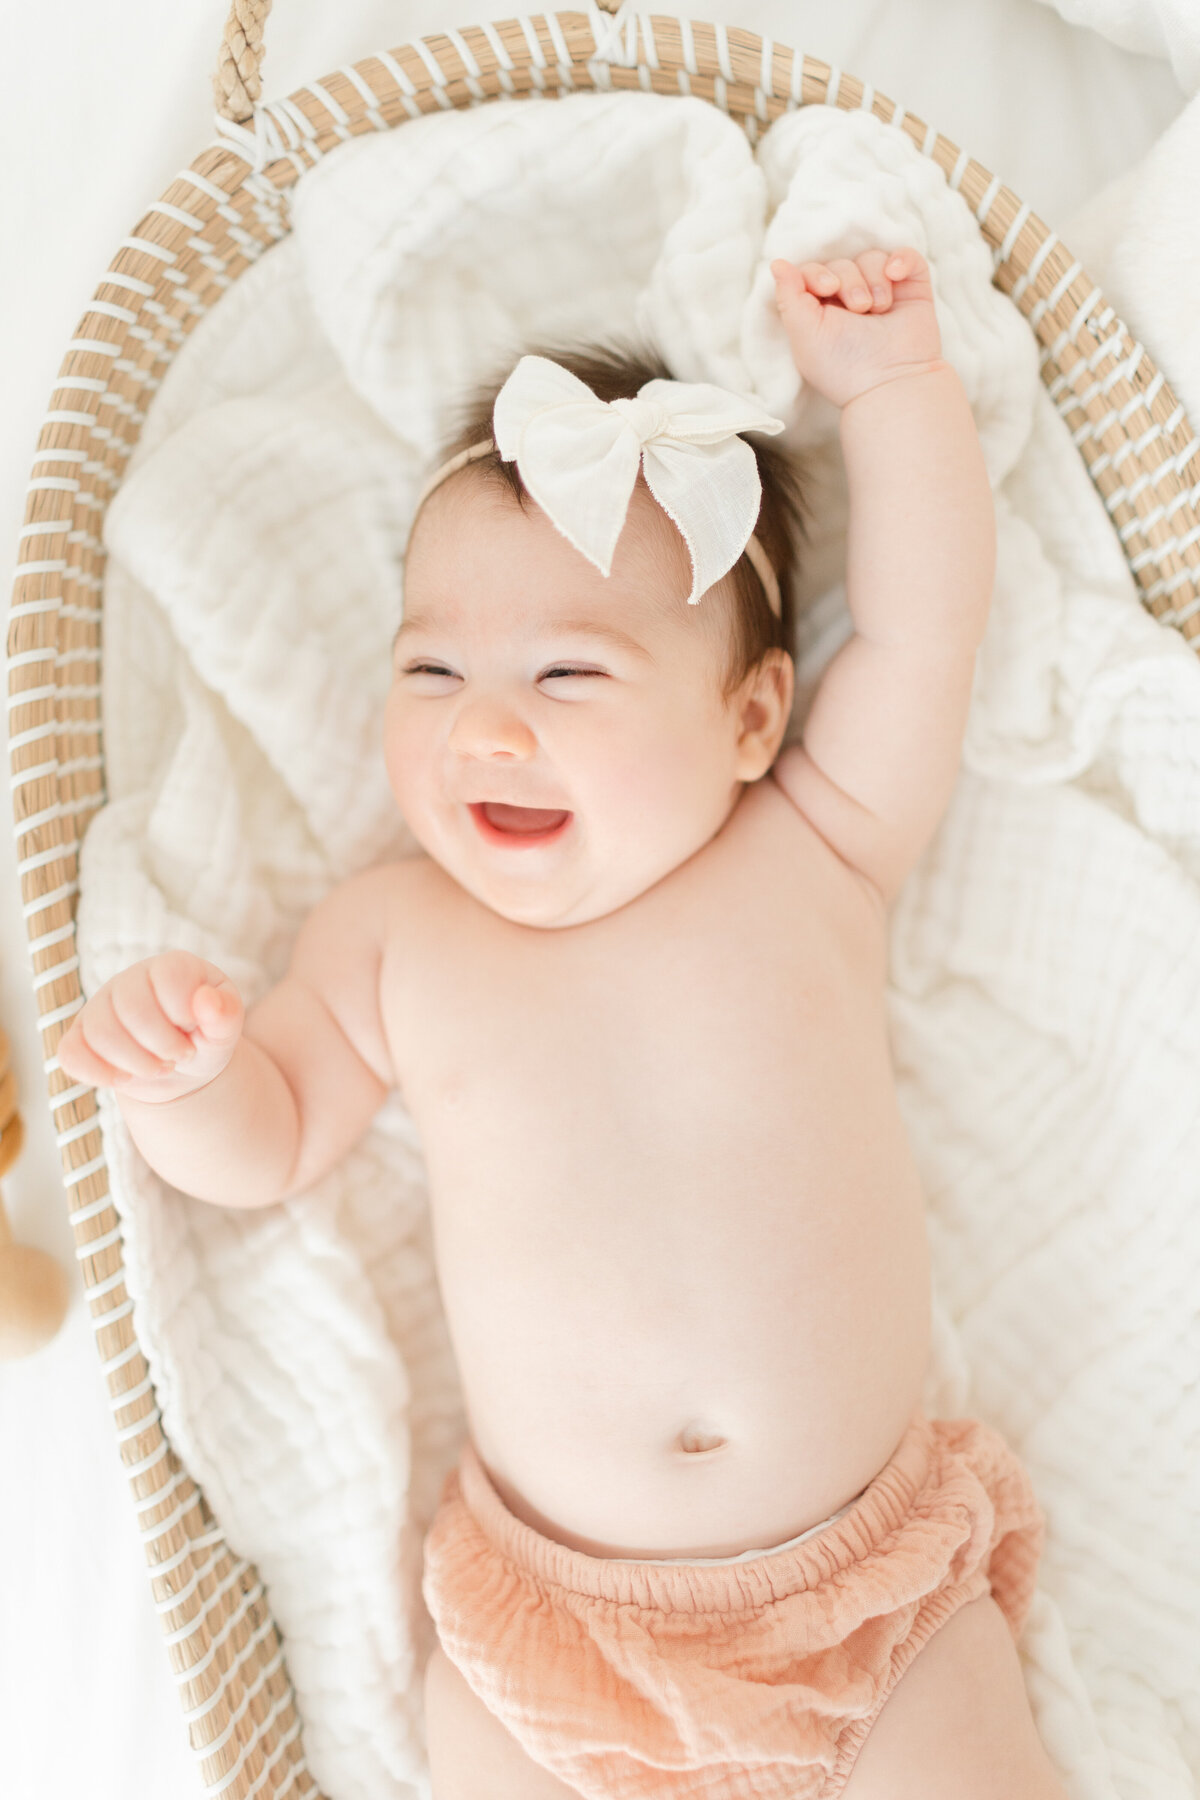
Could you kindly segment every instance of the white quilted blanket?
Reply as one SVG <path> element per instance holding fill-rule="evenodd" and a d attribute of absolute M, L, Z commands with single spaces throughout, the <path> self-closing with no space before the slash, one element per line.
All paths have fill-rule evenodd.
<path fill-rule="evenodd" d="M 1000 568 L 958 785 L 945 824 L 894 911 L 892 1017 L 902 1102 L 928 1186 L 938 1295 L 937 1348 L 927 1404 L 991 1419 L 1026 1457 L 1050 1523 L 1040 1598 L 1021 1648 L 1039 1726 L 1076 1800 L 1189 1800 L 1200 1768 L 1200 1502 L 1196 1298 L 1200 1284 L 1200 659 L 1141 609 L 1112 527 L 1037 373 L 1034 343 L 1017 311 L 990 286 L 992 259 L 963 200 L 904 137 L 869 117 L 813 108 L 780 120 L 754 148 L 727 118 L 698 100 L 616 93 L 437 114 L 338 149 L 299 184 L 292 235 L 238 282 L 177 357 L 109 517 L 104 696 L 109 797 L 85 841 L 79 939 L 86 992 L 137 957 L 178 944 L 217 960 L 252 1001 L 283 972 L 296 926 L 326 887 L 362 864 L 415 847 L 394 812 L 378 749 L 407 512 L 459 387 L 529 337 L 643 330 L 659 341 L 677 374 L 758 393 L 826 471 L 821 534 L 806 575 L 796 731 L 816 676 L 848 626 L 838 580 L 844 520 L 831 409 L 800 392 L 773 305 L 768 262 L 912 242 L 931 259 L 946 353 L 967 384 L 996 489 Z M 257 1563 L 285 1638 L 312 1770 L 333 1800 L 427 1797 L 418 1677 L 429 1643 L 418 1591 L 421 1539 L 464 1425 L 431 1259 L 422 1158 L 410 1120 L 393 1097 L 354 1152 L 311 1193 L 259 1214 L 222 1211 L 169 1190 L 141 1165 L 107 1096 L 100 1097 L 137 1319 L 169 1435 L 240 1553 Z M 1153 231 L 1154 207 L 1180 206 L 1200 140 L 1196 105 L 1138 204 L 1144 240 L 1126 281 L 1130 308 L 1170 291 L 1153 348 L 1200 420 L 1200 263 L 1185 234 Z"/>

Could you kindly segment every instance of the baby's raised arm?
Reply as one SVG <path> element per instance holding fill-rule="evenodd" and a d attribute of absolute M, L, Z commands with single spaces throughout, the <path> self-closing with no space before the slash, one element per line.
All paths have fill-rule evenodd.
<path fill-rule="evenodd" d="M 945 809 L 958 771 L 977 651 L 986 627 L 995 570 L 995 515 L 986 469 L 966 395 L 955 371 L 942 359 L 927 267 L 916 251 L 874 252 L 831 265 L 774 263 L 780 310 L 800 373 L 842 408 L 841 439 L 850 497 L 846 587 L 855 633 L 828 665 L 798 744 L 787 749 L 776 763 L 775 777 L 813 827 L 890 902 L 931 837 Z"/>
<path fill-rule="evenodd" d="M 173 951 L 144 960 L 115 976 L 87 1001 L 58 1045 L 59 1060 L 69 1076 L 96 1086 L 110 1086 L 139 1151 L 164 1179 L 195 1198 L 235 1207 L 263 1207 L 311 1185 L 355 1143 L 395 1082 L 380 1009 L 380 978 L 391 891 L 390 871 L 371 868 L 337 886 L 311 913 L 296 938 L 288 974 L 244 1016 L 240 995 L 218 968 L 187 952 Z"/>

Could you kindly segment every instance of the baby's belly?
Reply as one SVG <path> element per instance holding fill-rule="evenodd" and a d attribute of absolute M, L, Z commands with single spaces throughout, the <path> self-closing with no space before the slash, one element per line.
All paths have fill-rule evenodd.
<path fill-rule="evenodd" d="M 433 1205 L 440 1280 L 475 1446 L 504 1501 L 530 1526 L 564 1544 L 597 1556 L 723 1556 L 784 1541 L 829 1516 L 861 1491 L 889 1458 L 919 1401 L 929 1348 L 929 1269 L 922 1196 L 906 1143 L 898 1140 L 886 1165 L 836 1174 L 756 1175 L 746 1158 L 724 1180 L 715 1169 L 689 1188 L 615 1183 L 607 1193 L 573 1174 L 549 1194 L 539 1168 L 522 1194 L 442 1191 Z"/>

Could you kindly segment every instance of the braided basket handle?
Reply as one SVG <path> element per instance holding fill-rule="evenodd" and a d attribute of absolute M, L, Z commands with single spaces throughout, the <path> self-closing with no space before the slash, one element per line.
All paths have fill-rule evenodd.
<path fill-rule="evenodd" d="M 273 0 L 232 0 L 218 55 L 218 62 L 213 84 L 217 115 L 237 123 L 244 123 L 251 118 L 254 103 L 261 96 L 261 67 L 265 55 L 264 30 Z"/>
<path fill-rule="evenodd" d="M 253 105 L 261 97 L 261 68 L 265 55 L 264 28 L 273 0 L 232 0 L 218 56 L 218 65 L 213 81 L 217 115 L 242 125 L 252 117 Z M 596 0 L 604 11 L 615 14 L 622 0 Z"/>

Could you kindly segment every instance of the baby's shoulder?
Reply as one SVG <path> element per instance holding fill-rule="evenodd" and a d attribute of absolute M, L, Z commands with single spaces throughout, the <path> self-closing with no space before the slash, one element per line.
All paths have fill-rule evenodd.
<path fill-rule="evenodd" d="M 385 951 L 403 945 L 411 952 L 416 945 L 431 953 L 466 897 L 459 886 L 436 861 L 422 851 L 363 869 L 344 884 L 347 910 L 358 909 L 362 925 L 379 940 Z"/>
<path fill-rule="evenodd" d="M 361 959 L 364 953 L 373 960 L 410 927 L 421 906 L 410 860 L 399 859 L 362 868 L 332 886 L 307 916 L 297 937 L 297 952 L 303 961 L 306 952 L 327 958 L 336 954 L 340 960 Z"/>

